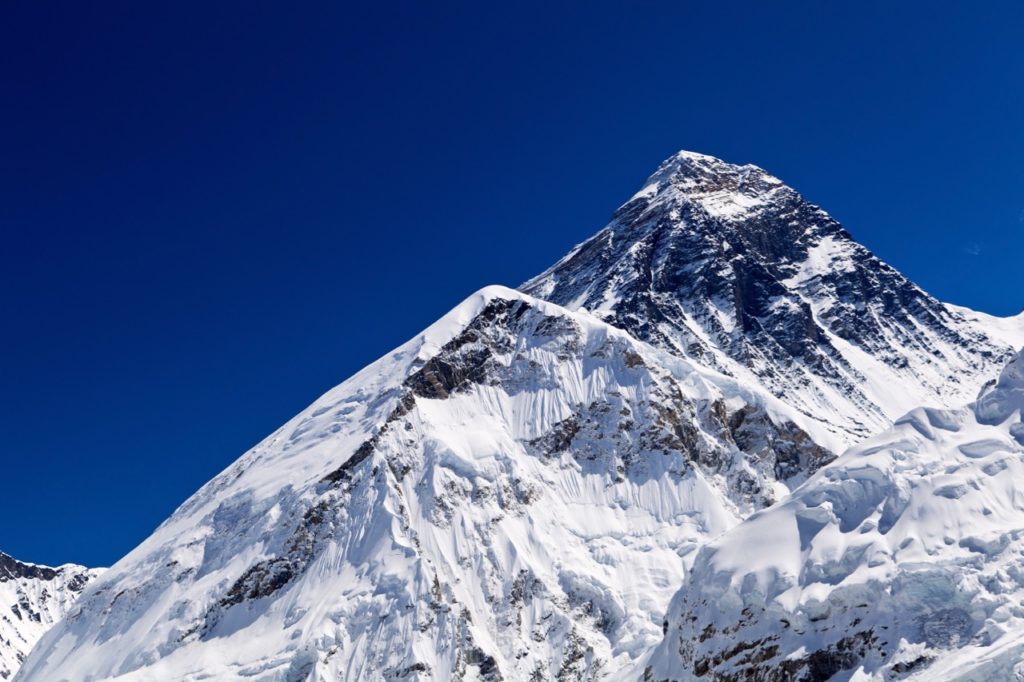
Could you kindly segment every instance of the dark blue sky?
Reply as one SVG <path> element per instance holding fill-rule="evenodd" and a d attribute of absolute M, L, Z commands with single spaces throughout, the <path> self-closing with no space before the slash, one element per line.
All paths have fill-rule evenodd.
<path fill-rule="evenodd" d="M 516 286 L 597 230 L 664 157 L 684 148 L 763 166 L 833 213 L 861 241 L 940 298 L 1002 315 L 1024 307 L 1020 245 L 1024 224 L 1024 3 L 961 3 L 949 8 L 800 2 L 782 10 L 773 3 L 537 3 L 494 9 L 491 4 L 438 3 L 365 3 L 19 3 L 7 4 L 0 32 L 0 220 L 3 242 L 0 367 L 3 493 L 0 497 L 0 549 L 33 562 L 110 564 L 138 543 L 196 488 L 325 390 L 416 333 L 475 289 L 492 282 Z"/>

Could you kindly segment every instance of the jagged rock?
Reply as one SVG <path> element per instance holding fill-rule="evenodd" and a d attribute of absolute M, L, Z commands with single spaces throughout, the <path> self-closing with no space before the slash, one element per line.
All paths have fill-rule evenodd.
<path fill-rule="evenodd" d="M 102 573 L 102 569 L 91 569 L 71 564 L 55 567 L 21 562 L 0 551 L 0 679 L 7 680 L 11 679 L 29 652 L 43 634 L 67 613 L 86 586 Z"/>
<path fill-rule="evenodd" d="M 801 442 L 799 416 L 768 395 L 740 391 L 726 378 L 706 374 L 601 322 L 507 289 L 492 288 L 469 300 L 432 329 L 321 399 L 199 492 L 97 590 L 83 598 L 82 618 L 53 632 L 44 647 L 63 640 L 68 654 L 26 664 L 25 680 L 55 669 L 83 671 L 77 647 L 93 647 L 93 631 L 117 633 L 91 661 L 108 661 L 86 673 L 100 677 L 120 671 L 145 676 L 152 665 L 203 659 L 206 673 L 229 677 L 251 669 L 266 670 L 266 678 L 292 670 L 323 677 L 591 680 L 613 673 L 660 638 L 663 609 L 697 543 L 724 530 L 786 488 L 777 477 L 772 442 Z"/>

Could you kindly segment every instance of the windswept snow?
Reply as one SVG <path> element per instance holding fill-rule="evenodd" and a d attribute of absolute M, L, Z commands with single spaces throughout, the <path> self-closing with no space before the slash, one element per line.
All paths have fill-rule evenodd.
<path fill-rule="evenodd" d="M 701 154 L 682 152 L 665 161 L 606 227 L 518 291 L 499 287 L 483 288 L 419 335 L 331 390 L 200 489 L 143 543 L 93 583 L 25 661 L 17 682 L 245 680 L 249 682 L 309 682 L 323 680 L 750 680 L 1015 679 L 1024 647 L 1024 528 L 1022 360 L 1006 365 L 1024 343 L 1024 316 L 997 318 L 939 302 L 855 242 L 830 216 L 757 166 L 735 166 Z M 71 600 L 38 592 L 39 603 L 58 604 L 45 624 L 55 621 Z"/>
<path fill-rule="evenodd" d="M 42 635 L 64 616 L 86 585 L 101 573 L 103 569 L 88 569 L 82 566 L 67 564 L 56 568 L 21 562 L 0 551 L 0 679 L 10 680 L 29 652 Z"/>
<path fill-rule="evenodd" d="M 661 640 L 663 613 L 698 545 L 787 493 L 786 483 L 830 459 L 798 425 L 810 421 L 771 396 L 741 388 L 735 381 L 644 344 L 601 321 L 507 289 L 491 287 L 473 296 L 422 334 L 322 397 L 194 495 L 155 534 L 96 582 L 66 621 L 51 632 L 21 671 L 19 680 L 333 679 L 595 679 L 615 672 Z"/>
<path fill-rule="evenodd" d="M 1019 484 L 1024 478 L 1024 357 L 1022 353 L 1004 369 L 997 383 L 986 388 L 976 402 L 959 410 L 916 409 L 898 420 L 892 429 L 865 442 L 817 473 L 783 502 L 752 517 L 703 548 L 670 610 L 668 634 L 650 661 L 654 678 L 736 680 L 828 679 L 841 671 L 855 679 L 1011 679 L 1023 672 L 1021 638 L 1024 628 L 1024 503 Z"/>

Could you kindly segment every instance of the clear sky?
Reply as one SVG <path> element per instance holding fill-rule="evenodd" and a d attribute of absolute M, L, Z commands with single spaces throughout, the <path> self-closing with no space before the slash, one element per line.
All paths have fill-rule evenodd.
<path fill-rule="evenodd" d="M 1024 217 L 1024 3 L 1001 3 L 717 3 L 467 3 L 223 2 L 25 3 L 8 3 L 0 29 L 0 228 L 2 232 L 0 371 L 3 484 L 0 505 L 0 549 L 28 561 L 110 564 L 142 540 L 193 491 L 325 390 L 413 335 L 481 285 L 521 283 L 600 228 L 665 156 L 684 148 L 767 168 L 837 217 L 855 237 L 939 298 L 1003 315 L 1024 307 L 1021 243 Z"/>

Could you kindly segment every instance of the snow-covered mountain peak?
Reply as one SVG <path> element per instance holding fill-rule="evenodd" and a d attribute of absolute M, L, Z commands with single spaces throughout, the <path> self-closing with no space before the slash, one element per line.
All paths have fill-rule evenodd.
<path fill-rule="evenodd" d="M 626 206 L 639 199 L 653 204 L 678 208 L 686 204 L 699 207 L 703 210 L 731 221 L 738 220 L 762 203 L 771 200 L 771 195 L 778 190 L 788 190 L 781 181 L 754 165 L 734 165 L 711 156 L 685 151 L 681 151 L 663 162 Z M 685 229 L 682 223 L 676 229 Z"/>
<path fill-rule="evenodd" d="M 72 564 L 52 567 L 20 561 L 0 551 L 0 679 L 10 679 L 39 638 L 65 614 L 86 586 L 101 573 L 103 569 L 91 569 Z"/>
<path fill-rule="evenodd" d="M 1005 552 L 1020 536 L 1016 481 L 1024 476 L 1024 436 L 1019 416 L 1020 360 L 1003 369 L 1024 341 L 1024 316 L 1002 319 L 939 303 L 851 239 L 836 220 L 761 169 L 684 151 L 667 160 L 603 230 L 518 291 L 492 285 L 476 292 L 424 331 L 322 396 L 187 499 L 150 537 L 89 587 L 66 618 L 45 636 L 19 672 L 18 682 L 243 679 L 252 682 L 307 682 L 331 679 L 575 681 L 628 678 L 632 670 L 678 678 L 711 671 L 722 681 L 813 679 L 862 661 L 867 673 L 913 671 L 969 635 L 997 639 L 1002 626 L 1019 624 L 1018 567 Z M 950 604 L 955 581 L 984 587 Z M 829 467 L 835 453 L 882 430 Z M 879 605 L 871 623 L 861 615 L 864 603 Z M 999 558 L 979 575 L 980 554 Z M 893 644 L 888 628 L 913 645 Z"/>
<path fill-rule="evenodd" d="M 759 384 L 807 415 L 816 416 L 839 444 L 837 451 L 890 424 L 895 417 L 919 404 L 950 406 L 966 403 L 1024 341 L 1024 317 L 998 319 L 940 303 L 857 243 L 837 221 L 765 171 L 753 166 L 737 166 L 706 156 L 685 152 L 666 160 L 637 194 L 617 211 L 608 225 L 545 272 L 521 286 L 524 291 L 575 310 L 584 309 L 643 340 L 715 368 L 746 383 Z"/>
<path fill-rule="evenodd" d="M 618 670 L 660 640 L 663 611 L 700 543 L 783 496 L 791 485 L 832 458 L 799 424 L 810 421 L 770 395 L 648 345 L 594 317 L 500 287 L 490 287 L 470 297 L 426 331 L 332 390 L 202 488 L 147 540 L 97 582 L 22 668 L 18 680 L 104 679 L 135 680 L 199 678 L 272 680 L 343 679 L 587 680 Z"/>
<path fill-rule="evenodd" d="M 681 150 L 661 163 L 645 184 L 655 182 L 663 186 L 674 184 L 681 188 L 689 187 L 696 188 L 706 183 L 708 186 L 732 184 L 734 189 L 743 190 L 748 188 L 741 183 L 745 179 L 754 179 L 774 186 L 783 185 L 782 181 L 768 173 L 760 167 L 753 164 L 733 164 L 713 156 L 691 151 Z"/>

